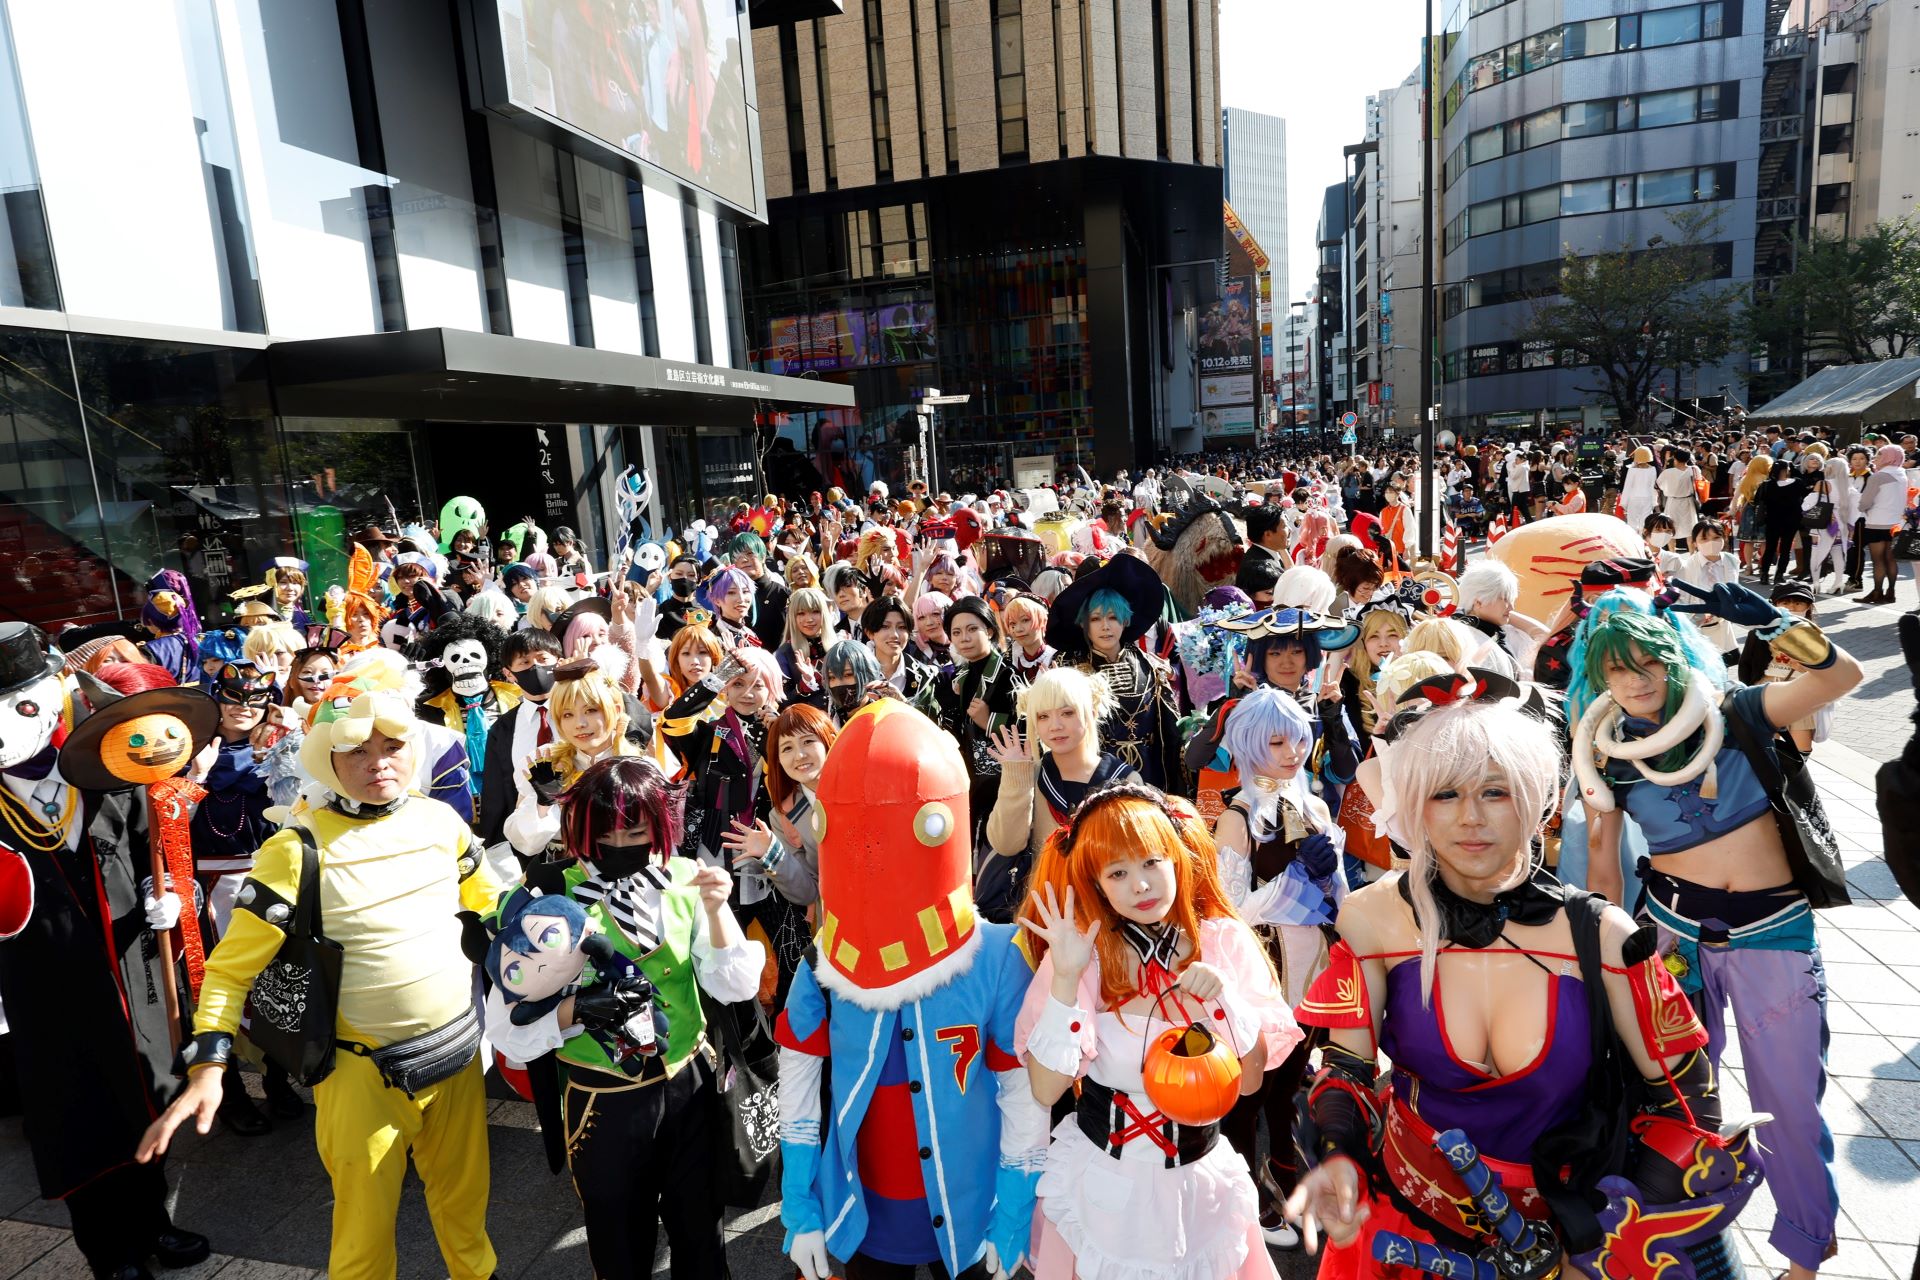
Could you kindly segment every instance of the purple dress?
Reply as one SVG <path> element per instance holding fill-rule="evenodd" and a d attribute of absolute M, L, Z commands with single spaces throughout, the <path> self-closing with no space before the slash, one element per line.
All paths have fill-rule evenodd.
<path fill-rule="evenodd" d="M 1576 974 L 1549 974 L 1550 1013 L 1544 1046 L 1531 1065 L 1497 1078 L 1468 1065 L 1454 1052 L 1445 1032 L 1443 990 L 1437 981 L 1430 1006 L 1422 1007 L 1418 960 L 1408 960 L 1388 970 L 1381 1047 L 1393 1062 L 1392 1085 L 1396 1100 L 1437 1131 L 1462 1128 L 1485 1156 L 1521 1164 L 1529 1163 L 1538 1139 L 1573 1118 L 1583 1105 L 1592 1057 L 1586 987 Z"/>

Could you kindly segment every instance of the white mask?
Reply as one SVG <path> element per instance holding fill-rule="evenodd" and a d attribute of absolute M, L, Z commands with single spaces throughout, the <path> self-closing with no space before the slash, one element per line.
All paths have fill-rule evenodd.
<path fill-rule="evenodd" d="M 1665 532 L 1657 532 L 1648 536 L 1649 543 L 1654 547 L 1659 548 L 1667 546 L 1671 539 L 1671 535 Z"/>
<path fill-rule="evenodd" d="M 441 662 L 450 677 L 453 690 L 462 697 L 472 697 L 485 692 L 488 686 L 487 672 L 488 660 L 485 646 L 480 640 L 463 638 L 450 643 L 442 654 Z"/>
<path fill-rule="evenodd" d="M 1716 556 L 1724 549 L 1724 543 L 1719 540 L 1702 540 L 1698 545 L 1698 549 L 1703 556 L 1710 557 Z"/>

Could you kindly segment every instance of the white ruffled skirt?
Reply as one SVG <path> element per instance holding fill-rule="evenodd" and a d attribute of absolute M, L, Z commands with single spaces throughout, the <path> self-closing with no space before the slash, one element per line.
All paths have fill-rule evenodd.
<path fill-rule="evenodd" d="M 1223 1136 L 1204 1158 L 1169 1170 L 1147 1137 L 1134 1140 L 1155 1158 L 1113 1158 L 1095 1146 L 1070 1115 L 1056 1127 L 1039 1187 L 1031 1253 L 1036 1280 L 1277 1280 L 1259 1228 L 1257 1194 L 1245 1163 Z"/>

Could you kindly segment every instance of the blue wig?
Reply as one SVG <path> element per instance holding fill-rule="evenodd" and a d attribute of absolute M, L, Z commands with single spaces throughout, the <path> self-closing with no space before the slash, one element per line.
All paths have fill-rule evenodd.
<path fill-rule="evenodd" d="M 1270 761 L 1273 740 L 1277 738 L 1303 752 L 1310 749 L 1314 734 L 1313 723 L 1299 703 L 1288 693 L 1271 686 L 1261 686 L 1241 697 L 1228 715 L 1222 737 L 1222 743 L 1230 757 L 1241 768 L 1243 780 Z M 1266 806 L 1254 806 L 1250 827 L 1256 841 L 1272 837 L 1272 815 L 1258 812 Z"/>
<path fill-rule="evenodd" d="M 1595 599 L 1577 627 L 1568 653 L 1569 679 L 1567 690 L 1569 725 L 1575 725 L 1604 687 L 1595 687 L 1588 674 L 1588 646 L 1595 630 L 1617 613 L 1627 611 L 1658 618 L 1674 630 L 1689 668 L 1703 672 L 1717 689 L 1727 687 L 1726 662 L 1686 615 L 1658 609 L 1651 595 L 1634 587 L 1615 587 Z M 1668 679 L 1690 679 L 1690 673 L 1668 671 Z"/>
<path fill-rule="evenodd" d="M 1095 613 L 1111 615 L 1124 627 L 1131 622 L 1133 611 L 1131 604 L 1117 591 L 1103 588 L 1092 593 L 1080 610 L 1075 622 L 1083 629 Z"/>

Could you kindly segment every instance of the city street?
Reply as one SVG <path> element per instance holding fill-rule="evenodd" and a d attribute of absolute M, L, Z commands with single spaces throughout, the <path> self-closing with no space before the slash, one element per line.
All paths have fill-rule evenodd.
<path fill-rule="evenodd" d="M 1894 635 L 1895 608 L 1858 606 L 1843 600 L 1819 606 L 1832 632 L 1868 665 L 1867 682 L 1839 708 L 1834 741 L 1819 748 L 1814 761 L 1831 818 L 1845 849 L 1857 903 L 1822 915 L 1820 932 L 1832 993 L 1827 1113 L 1836 1137 L 1842 1247 L 1825 1276 L 1904 1280 L 1915 1266 L 1916 1204 L 1920 1202 L 1920 909 L 1903 900 L 1881 858 L 1871 776 L 1879 761 L 1899 752 L 1911 730 L 1912 690 Z M 281 1122 L 269 1136 L 245 1140 L 218 1129 L 208 1139 L 186 1138 L 171 1163 L 177 1221 L 211 1236 L 217 1255 L 198 1268 L 168 1274 L 183 1280 L 296 1280 L 319 1275 L 326 1261 L 331 1199 L 307 1121 Z M 490 1127 L 493 1174 L 491 1229 L 503 1276 L 563 1280 L 590 1275 L 577 1203 L 568 1178 L 548 1173 L 529 1103 L 496 1101 Z M 30 1159 L 15 1118 L 0 1124 L 0 1279 L 64 1280 L 84 1272 L 68 1236 L 65 1208 L 38 1199 Z M 794 1270 L 781 1254 L 777 1206 L 769 1205 L 731 1218 L 729 1252 L 734 1275 L 742 1280 L 790 1280 Z M 401 1277 L 443 1277 L 417 1181 L 410 1178 L 399 1230 Z M 1763 1243 L 1771 1212 L 1763 1194 L 1742 1219 L 1741 1242 L 1749 1266 L 1777 1274 L 1785 1263 Z M 1730 1111 L 1743 1108 L 1745 1069 L 1733 1045 L 1725 1071 Z M 1288 1280 L 1311 1276 L 1311 1263 L 1297 1254 L 1279 1256 Z"/>

